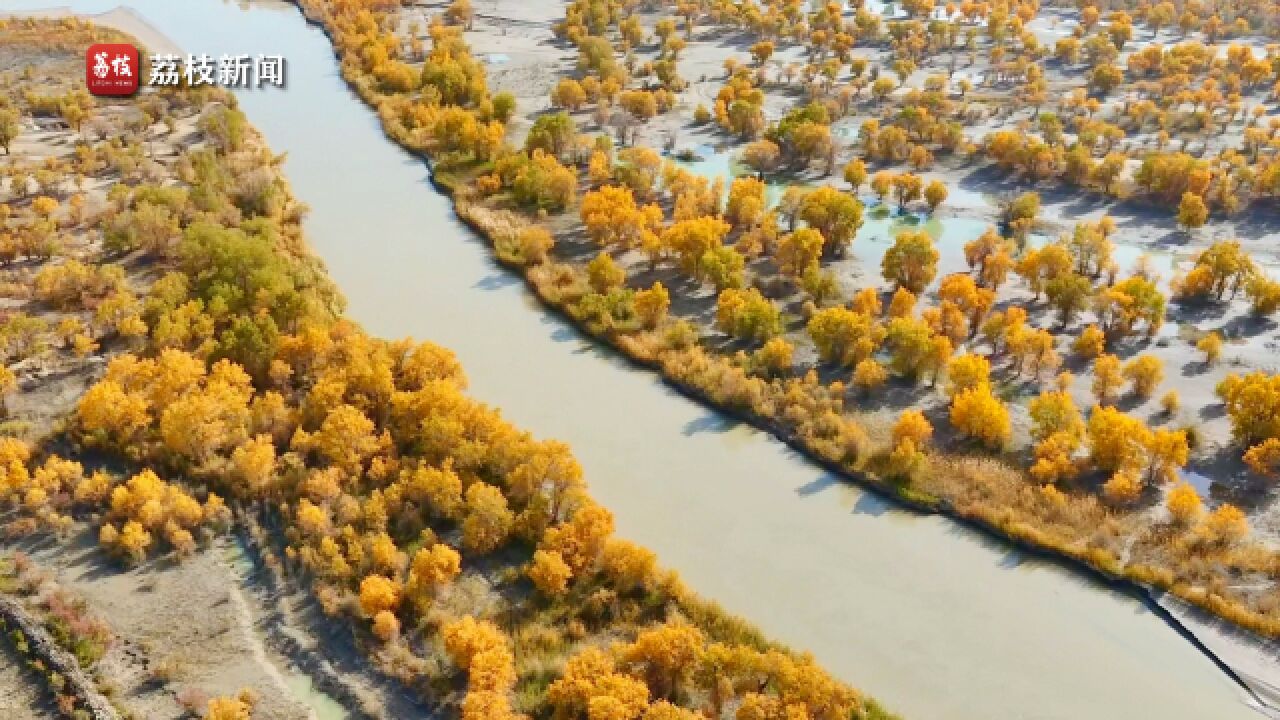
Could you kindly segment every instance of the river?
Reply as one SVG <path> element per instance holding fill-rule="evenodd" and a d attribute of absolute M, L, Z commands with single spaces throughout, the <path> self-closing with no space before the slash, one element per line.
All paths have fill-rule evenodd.
<path fill-rule="evenodd" d="M 345 87 L 326 38 L 290 7 L 207 0 L 88 0 L 69 4 L 79 12 L 102 12 L 124 3 L 189 52 L 283 54 L 288 62 L 288 90 L 242 91 L 242 106 L 276 151 L 289 153 L 285 168 L 297 195 L 313 208 L 305 226 L 312 244 L 349 300 L 350 315 L 376 335 L 427 338 L 455 350 L 466 369 L 475 396 L 499 407 L 518 426 L 569 442 L 583 463 L 592 493 L 616 514 L 619 533 L 652 548 L 696 590 L 756 623 L 771 637 L 812 652 L 827 668 L 911 719 L 1225 719 L 1258 717 L 1229 678 L 1141 603 L 939 518 L 914 516 L 832 478 L 768 436 L 739 425 L 666 389 L 652 374 L 633 369 L 540 308 L 518 279 L 491 262 L 487 248 L 456 221 L 447 200 L 429 187 L 426 167 L 385 139 L 373 114 Z M 49 0 L 5 0 L 4 9 L 26 10 L 50 6 Z"/>

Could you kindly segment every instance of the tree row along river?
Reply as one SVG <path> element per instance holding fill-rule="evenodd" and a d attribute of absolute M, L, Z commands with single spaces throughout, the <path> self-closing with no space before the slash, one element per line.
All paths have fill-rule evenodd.
<path fill-rule="evenodd" d="M 286 171 L 296 194 L 313 208 L 306 223 L 309 241 L 349 300 L 349 314 L 376 335 L 428 339 L 455 350 L 467 371 L 473 393 L 537 436 L 565 439 L 581 459 L 593 495 L 615 513 L 619 533 L 650 547 L 695 588 L 794 648 L 809 650 L 833 672 L 911 719 L 1256 718 L 1243 693 L 1215 665 L 1140 602 L 936 517 L 919 517 L 836 480 L 765 434 L 741 426 L 667 389 L 657 378 L 600 349 L 536 303 L 518 278 L 492 263 L 487 246 L 456 221 L 448 199 L 428 185 L 428 168 L 384 138 L 376 117 L 345 87 L 327 38 L 289 5 L 199 0 L 129 0 L 124 3 L 188 53 L 283 54 L 288 64 L 288 88 L 241 91 L 242 107 L 276 152 L 288 152 Z M 94 14 L 115 8 L 117 0 L 71 2 L 74 11 Z M 6 0 L 6 9 L 29 10 L 51 6 L 50 0 Z"/>

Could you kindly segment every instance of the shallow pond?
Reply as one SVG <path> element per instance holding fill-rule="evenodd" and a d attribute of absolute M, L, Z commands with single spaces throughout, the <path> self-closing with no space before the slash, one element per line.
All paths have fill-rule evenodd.
<path fill-rule="evenodd" d="M 900 211 L 893 202 L 882 202 L 872 194 L 864 193 L 858 197 L 865 207 L 864 220 L 853 241 L 852 254 L 861 268 L 863 277 L 878 275 L 884 253 L 891 247 L 897 234 L 906 230 L 924 230 L 934 239 L 939 255 L 938 278 L 968 270 L 963 248 L 966 243 L 976 238 L 993 224 L 979 217 L 976 209 L 996 203 L 994 198 L 958 187 L 950 187 L 948 196 L 937 216 L 913 210 Z M 704 145 L 689 148 L 695 159 L 674 159 L 678 165 L 702 177 L 724 179 L 727 186 L 732 179 L 753 174 L 751 170 L 738 161 L 735 149 Z M 1112 256 L 1121 277 L 1128 275 L 1143 255 L 1147 256 L 1151 267 L 1165 284 L 1172 277 L 1179 262 L 1186 259 L 1166 250 L 1125 243 L 1121 236 L 1115 236 Z M 770 205 L 776 205 L 792 182 L 780 176 L 770 178 L 766 185 L 766 199 Z M 1027 238 L 1026 247 L 1041 246 L 1057 239 L 1041 233 L 1033 233 Z M 857 127 L 837 124 L 836 133 L 853 137 L 857 132 Z M 824 181 L 837 187 L 848 188 L 842 181 L 833 176 Z M 946 211 L 953 205 L 960 209 L 954 215 Z M 965 209 L 973 209 L 973 217 L 965 217 Z"/>

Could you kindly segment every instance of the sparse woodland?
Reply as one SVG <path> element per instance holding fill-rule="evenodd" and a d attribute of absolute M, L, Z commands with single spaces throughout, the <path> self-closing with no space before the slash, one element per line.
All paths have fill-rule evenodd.
<path fill-rule="evenodd" d="M 76 95 L 40 95 L 47 79 L 21 69 L 4 74 L 4 111 L 19 120 L 5 165 L 6 294 L 21 301 L 3 319 L 9 389 L 40 392 L 49 366 L 65 367 L 88 385 L 49 428 L 34 426 L 17 410 L 0 442 L 0 475 L 9 539 L 40 535 L 63 537 L 85 522 L 95 527 L 100 547 L 126 565 L 197 553 L 214 535 L 241 524 L 270 539 L 266 561 L 312 591 L 328 616 L 349 625 L 376 665 L 443 712 L 471 720 L 529 717 L 671 720 L 705 717 L 838 719 L 891 717 L 870 700 L 825 673 L 812 658 L 772 644 L 744 623 L 694 595 L 646 549 L 614 536 L 612 514 L 591 500 L 581 469 L 564 443 L 532 438 L 465 394 L 466 375 L 450 351 L 428 343 L 372 338 L 342 316 L 342 299 L 306 248 L 297 204 L 270 153 L 228 94 L 175 89 L 107 103 Z M 473 113 L 471 105 L 491 101 L 461 46 L 439 80 L 452 101 L 430 109 L 440 122 L 457 122 L 469 143 L 477 131 L 501 151 L 502 120 Z M 106 33 L 81 23 L 31 20 L 0 26 L 8 48 L 25 43 L 60 53 Z M 70 158 L 35 157 L 47 145 L 23 143 L 37 117 L 70 140 Z M 196 711 L 217 720 L 250 718 L 255 699 L 243 694 L 213 698 Z M 612 271 L 601 266 L 598 283 L 614 283 Z"/>
<path fill-rule="evenodd" d="M 1042 222 L 1040 191 L 1062 189 L 1163 214 L 1189 236 L 1215 219 L 1274 213 L 1280 166 L 1275 108 L 1280 65 L 1274 2 L 1040 6 L 1035 3 L 905 3 L 885 13 L 847 4 L 591 1 L 569 2 L 552 31 L 574 69 L 551 84 L 546 109 L 523 116 L 512 92 L 490 90 L 485 62 L 467 49 L 477 8 L 460 0 L 426 24 L 404 21 L 394 3 L 303 2 L 331 32 L 349 82 L 377 109 L 391 138 L 432 158 L 437 182 L 453 191 L 459 214 L 490 239 L 499 258 L 521 269 L 542 299 L 706 401 L 764 426 L 827 463 L 916 505 L 966 517 L 1009 537 L 1074 558 L 1109 575 L 1159 586 L 1265 635 L 1280 633 L 1280 555 L 1271 541 L 1252 537 L 1248 516 L 1234 503 L 1203 497 L 1180 472 L 1205 445 L 1203 429 L 1181 416 L 1182 402 L 1158 353 L 1171 314 L 1240 315 L 1247 327 L 1272 327 L 1280 285 L 1235 239 L 1203 243 L 1171 277 L 1160 278 L 1146 256 L 1130 269 L 1115 259 L 1123 231 L 1108 215 L 1080 221 L 1047 242 L 1030 242 Z M 967 270 L 942 275 L 936 238 L 921 229 L 900 231 L 878 265 L 851 285 L 844 273 L 871 214 L 931 214 L 947 205 L 949 186 L 929 173 L 941 167 L 985 166 L 1025 189 L 1005 199 L 999 219 L 963 246 Z M 1273 487 L 1280 446 L 1273 408 L 1278 380 L 1265 371 L 1223 373 L 1214 394 L 1231 425 L 1222 455 L 1265 487 Z M 718 137 L 747 171 L 727 178 L 704 178 L 667 155 L 658 138 L 675 124 Z M 681 77 L 682 59 L 707 40 L 743 49 L 725 61 L 712 100 L 701 99 L 709 78 Z M 1224 337 L 1214 330 L 1174 341 L 1203 356 L 1203 373 L 1217 372 Z M 889 386 L 909 397 L 899 417 L 885 418 L 867 400 Z M 1050 47 L 1030 28 L 1043 13 L 1063 37 Z M 1162 412 L 1145 418 L 1123 409 L 1151 400 Z M 850 115 L 870 115 L 846 135 L 837 126 Z"/>

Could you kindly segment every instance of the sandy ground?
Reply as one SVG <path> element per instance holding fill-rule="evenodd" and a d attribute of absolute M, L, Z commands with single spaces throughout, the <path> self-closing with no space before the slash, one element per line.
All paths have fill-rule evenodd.
<path fill-rule="evenodd" d="M 358 710 L 373 718 L 430 717 L 430 713 L 410 697 L 408 689 L 378 675 L 351 641 L 347 625 L 324 617 L 309 595 L 291 590 L 280 591 L 266 581 L 231 536 L 223 537 L 180 563 L 170 556 L 155 558 L 135 568 L 124 569 L 98 551 L 93 528 L 81 526 L 70 540 L 29 539 L 7 549 L 25 551 L 49 580 L 42 592 L 61 588 L 88 602 L 91 614 L 108 622 L 116 639 L 95 670 L 108 697 L 141 719 L 174 720 L 186 717 L 183 700 L 234 694 L 248 687 L 256 698 L 254 720 L 335 720 Z M 39 687 L 27 687 L 19 674 L 0 671 L 0 687 L 32 708 L 39 700 Z M 352 698 L 344 704 L 335 696 Z"/>
<path fill-rule="evenodd" d="M 51 338 L 46 338 L 47 349 L 24 358 L 6 359 L 18 377 L 19 391 L 7 400 L 12 431 L 33 439 L 45 435 L 65 414 L 105 366 L 105 357 L 125 349 L 122 341 L 102 339 L 100 351 L 81 358 Z M 128 101 L 99 101 L 94 116 L 80 133 L 64 127 L 38 125 L 29 119 L 1 163 L 33 167 L 46 161 L 73 164 L 77 145 L 87 137 L 95 141 L 114 133 L 135 111 Z M 101 234 L 96 226 L 96 217 L 107 205 L 106 194 L 116 182 L 112 173 L 87 178 L 79 189 L 64 183 L 54 194 L 61 197 L 63 208 L 58 212 L 66 213 L 67 198 L 78 191 L 85 198 L 83 223 L 63 226 L 63 255 L 88 262 L 95 260 L 100 251 Z M 146 155 L 139 167 L 139 177 L 154 181 L 173 176 L 175 165 L 188 150 L 198 145 L 197 112 L 175 109 L 173 131 L 159 124 L 147 128 L 143 140 Z M 30 63 L 50 87 L 62 87 L 62 83 L 82 82 L 81 59 L 60 54 L 29 58 L 22 52 L 0 52 L 0 71 L 11 72 Z M 58 312 L 23 293 L 6 294 L 0 298 L 0 311 L 19 311 L 45 320 L 51 328 L 67 315 L 76 315 L 87 324 L 92 314 L 86 311 Z M 118 261 L 126 271 L 128 288 L 141 297 L 156 278 L 155 268 L 131 256 Z M 118 9 L 92 18 L 123 30 L 138 31 L 152 40 L 159 36 L 133 11 Z M 36 273 L 59 260 L 39 261 L 28 258 L 8 265 L 0 274 L 6 282 L 29 286 Z M 65 10 L 52 10 L 35 15 L 59 17 L 70 13 Z M 18 201 L 18 207 L 31 201 L 27 200 Z"/>
<path fill-rule="evenodd" d="M 95 14 L 77 13 L 69 7 L 59 7 L 46 10 L 21 13 L 22 16 L 49 18 L 58 18 L 72 16 L 90 20 L 96 24 L 118 30 L 134 36 L 148 53 L 181 53 L 181 48 L 166 36 L 147 22 L 142 16 L 131 8 L 119 7 L 103 13 Z M 0 17 L 8 14 L 0 11 Z"/>
<path fill-rule="evenodd" d="M 16 652 L 11 643 L 7 641 L 0 641 L 0 717 L 9 718 L 21 718 L 33 720 L 52 720 L 58 717 L 56 709 L 51 707 L 41 684 L 42 680 L 25 668 L 25 659 Z"/>
<path fill-rule="evenodd" d="M 84 528 L 67 542 L 38 541 L 21 544 L 37 565 L 49 574 L 53 583 L 86 600 L 92 613 L 108 622 L 117 638 L 97 667 L 110 689 L 109 696 L 139 717 L 162 719 L 183 717 L 185 711 L 178 702 L 181 694 L 213 696 L 234 694 L 243 688 L 251 688 L 258 697 L 257 712 L 261 717 L 291 720 L 309 717 L 306 709 L 292 697 L 277 666 L 269 658 L 228 561 L 226 543 L 217 543 L 179 564 L 167 555 L 131 569 L 122 569 L 98 550 L 93 529 Z"/>

